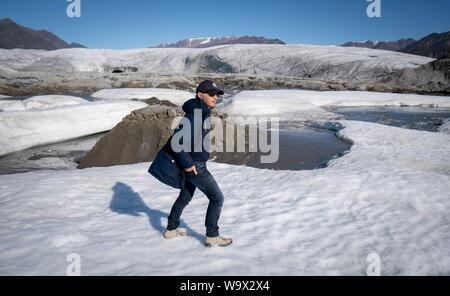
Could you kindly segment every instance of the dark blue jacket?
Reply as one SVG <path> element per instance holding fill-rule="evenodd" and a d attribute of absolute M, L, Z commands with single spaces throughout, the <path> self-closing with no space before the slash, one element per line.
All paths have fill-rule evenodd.
<path fill-rule="evenodd" d="M 185 175 L 184 168 L 188 168 L 193 166 L 195 161 L 206 162 L 209 158 L 209 152 L 204 149 L 203 144 L 204 139 L 208 136 L 210 129 L 205 129 L 203 125 L 205 119 L 209 117 L 211 112 L 205 103 L 198 98 L 187 100 L 182 107 L 185 113 L 185 118 L 190 121 L 191 129 L 191 135 L 190 140 L 191 146 L 191 150 L 188 151 L 174 152 L 171 146 L 171 137 L 162 149 L 157 154 L 154 160 L 148 170 L 149 173 L 162 182 L 172 187 L 180 189 L 184 187 L 185 179 Z M 198 133 L 201 138 L 195 139 L 194 126 L 194 112 L 195 108 L 201 110 L 202 117 L 201 124 L 201 133 Z M 197 152 L 194 152 L 195 140 L 201 140 L 201 151 Z M 174 131 L 174 135 L 182 130 L 182 126 L 180 126 Z"/>
<path fill-rule="evenodd" d="M 211 114 L 211 110 L 200 98 L 194 98 L 187 101 L 183 104 L 182 108 L 185 113 L 185 117 L 190 123 L 191 129 L 190 150 L 188 151 L 174 152 L 171 147 L 171 137 L 164 148 L 169 150 L 179 165 L 183 168 L 189 168 L 194 165 L 194 161 L 198 161 L 205 162 L 209 159 L 210 153 L 206 151 L 203 145 L 204 139 L 209 136 L 210 129 L 204 128 L 204 122 Z M 196 109 L 201 110 L 202 117 L 201 120 L 201 133 L 195 133 L 194 118 L 194 110 Z M 195 143 L 200 141 L 201 151 L 195 152 L 194 147 Z M 182 127 L 181 123 L 174 132 L 174 135 L 181 131 Z M 182 144 L 182 139 L 179 143 Z"/>

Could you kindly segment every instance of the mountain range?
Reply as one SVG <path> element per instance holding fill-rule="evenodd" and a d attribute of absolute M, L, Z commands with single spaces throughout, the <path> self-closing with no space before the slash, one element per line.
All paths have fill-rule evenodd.
<path fill-rule="evenodd" d="M 232 36 L 217 38 L 218 37 L 195 38 L 191 38 L 172 43 L 161 44 L 155 47 L 158 48 L 203 48 L 216 46 L 220 45 L 239 44 L 286 44 L 282 40 L 276 39 L 269 39 L 264 37 L 248 36 L 242 36 L 238 37 Z"/>
<path fill-rule="evenodd" d="M 411 38 L 407 38 L 409 39 L 402 39 L 395 41 L 373 41 L 369 40 L 365 41 L 353 41 L 347 42 L 341 45 L 341 46 L 348 47 L 359 47 L 375 49 L 389 50 L 394 51 L 398 51 L 415 42 L 417 41 Z"/>
<path fill-rule="evenodd" d="M 415 40 L 411 38 L 394 41 L 373 41 L 369 40 L 365 41 L 352 41 L 340 45 L 346 47 L 361 47 L 366 48 L 388 50 L 436 58 L 442 58 L 450 56 L 450 32 L 445 32 L 443 33 L 433 33 L 419 40 Z"/>
<path fill-rule="evenodd" d="M 401 52 L 413 54 L 426 56 L 435 58 L 439 58 L 450 57 L 450 31 L 441 34 L 435 33 L 431 34 L 420 40 L 416 42 L 411 44 L 400 50 Z"/>
<path fill-rule="evenodd" d="M 45 30 L 36 30 L 22 26 L 10 19 L 6 18 L 0 21 L 0 48 L 9 49 L 17 48 L 26 49 L 36 49 L 53 50 L 67 48 L 85 48 L 85 46 L 77 43 L 68 43 L 49 31 Z M 450 56 L 450 32 L 433 33 L 419 40 L 415 40 L 411 38 L 396 40 L 398 41 L 352 41 L 342 44 L 343 47 L 359 47 L 394 51 L 435 58 L 439 59 Z M 172 43 L 159 44 L 156 48 L 205 48 L 219 45 L 242 44 L 287 44 L 279 39 L 271 39 L 263 37 L 250 36 L 191 38 Z"/>
<path fill-rule="evenodd" d="M 36 30 L 22 26 L 7 18 L 0 20 L 0 48 L 9 49 L 17 48 L 26 49 L 37 49 L 52 50 L 66 48 L 82 48 L 86 47 L 77 43 L 68 43 L 52 33 L 46 30 Z"/>

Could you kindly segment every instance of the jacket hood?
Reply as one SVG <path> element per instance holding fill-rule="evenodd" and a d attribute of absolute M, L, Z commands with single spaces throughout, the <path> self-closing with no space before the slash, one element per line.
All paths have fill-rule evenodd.
<path fill-rule="evenodd" d="M 185 102 L 182 107 L 183 111 L 187 114 L 192 113 L 194 113 L 194 109 L 201 109 L 203 115 L 207 115 L 211 113 L 211 111 L 209 108 L 201 99 L 197 98 L 193 98 Z"/>

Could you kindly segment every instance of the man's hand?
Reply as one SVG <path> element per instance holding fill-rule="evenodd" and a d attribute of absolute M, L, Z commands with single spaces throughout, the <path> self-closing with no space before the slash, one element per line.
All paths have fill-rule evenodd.
<path fill-rule="evenodd" d="M 185 168 L 185 172 L 194 172 L 195 175 L 197 175 L 197 171 L 195 165 L 193 165 L 193 166 L 189 168 Z"/>

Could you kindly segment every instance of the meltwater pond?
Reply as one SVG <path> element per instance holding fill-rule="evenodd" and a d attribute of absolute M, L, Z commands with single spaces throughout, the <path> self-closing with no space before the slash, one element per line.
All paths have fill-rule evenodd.
<path fill-rule="evenodd" d="M 436 132 L 445 120 L 450 118 L 450 108 L 437 108 L 415 107 L 340 107 L 330 106 L 328 107 L 323 107 L 324 110 L 342 115 L 342 119 L 371 122 L 410 129 L 426 131 Z"/>
<path fill-rule="evenodd" d="M 331 159 L 341 156 L 350 150 L 351 144 L 336 137 L 335 133 L 327 129 L 310 127 L 304 127 L 293 130 L 280 130 L 279 147 L 280 147 L 278 160 L 274 163 L 260 163 L 260 155 L 256 155 L 250 159 L 247 165 L 258 168 L 265 168 L 279 170 L 308 170 L 320 168 L 324 168 Z"/>
<path fill-rule="evenodd" d="M 215 161 L 219 162 L 242 165 L 258 168 L 280 170 L 310 170 L 320 168 L 324 168 L 330 160 L 341 156 L 350 150 L 352 144 L 337 137 L 333 131 L 324 128 L 314 127 L 301 122 L 280 122 L 279 137 L 279 147 L 272 147 L 270 153 L 253 152 L 237 153 L 220 153 Z M 270 154 L 274 155 L 274 149 L 278 148 L 278 159 L 272 163 L 261 163 L 261 156 Z M 271 139 L 269 138 L 269 144 Z"/>
<path fill-rule="evenodd" d="M 107 133 L 100 133 L 59 143 L 51 144 L 30 148 L 5 155 L 0 157 L 0 175 L 8 174 L 23 173 L 38 170 L 56 170 L 75 169 L 78 164 L 77 160 L 93 147 L 98 140 Z"/>

